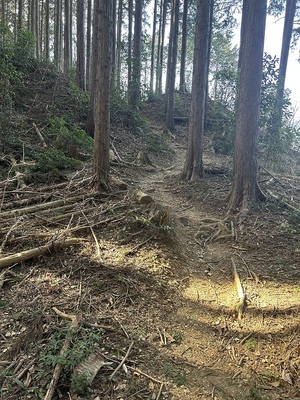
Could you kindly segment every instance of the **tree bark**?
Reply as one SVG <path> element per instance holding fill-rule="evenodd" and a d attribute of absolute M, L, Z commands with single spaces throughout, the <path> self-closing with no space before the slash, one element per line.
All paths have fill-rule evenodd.
<path fill-rule="evenodd" d="M 115 83 L 117 90 L 120 90 L 121 76 L 121 52 L 122 30 L 123 10 L 123 4 L 122 0 L 119 0 L 118 6 L 117 21 L 117 28 L 116 49 L 116 66 L 115 79 Z"/>
<path fill-rule="evenodd" d="M 114 85 L 115 82 L 116 70 L 116 45 L 117 31 L 116 33 L 117 24 L 116 26 L 117 20 L 117 0 L 112 0 L 112 4 L 111 11 L 112 15 L 111 16 L 111 44 L 112 48 L 111 49 L 111 79 Z"/>
<path fill-rule="evenodd" d="M 49 60 L 50 56 L 50 49 L 49 36 L 49 32 L 50 26 L 49 28 L 50 23 L 49 10 L 49 1 L 51 0 L 46 0 L 45 7 L 45 56 L 46 60 Z"/>
<path fill-rule="evenodd" d="M 70 3 L 70 13 L 69 17 L 70 17 L 69 28 L 69 32 L 70 40 L 69 38 L 70 48 L 70 65 L 72 68 L 73 64 L 73 1 L 71 0 Z"/>
<path fill-rule="evenodd" d="M 90 73 L 91 53 L 91 47 L 92 37 L 91 33 L 92 19 L 92 0 L 88 0 L 87 5 L 87 29 L 86 48 L 86 87 L 89 87 Z"/>
<path fill-rule="evenodd" d="M 209 55 L 210 22 L 211 4 L 211 0 L 198 0 L 198 4 L 196 26 L 194 52 L 194 64 L 192 84 L 192 94 L 189 124 L 189 134 L 187 154 L 182 176 L 184 180 L 197 180 L 203 177 L 204 170 L 202 158 L 203 144 L 204 122 L 208 75 Z"/>
<path fill-rule="evenodd" d="M 94 26 L 94 30 L 98 28 L 98 34 L 94 35 L 98 37 L 98 46 L 97 44 L 98 53 L 95 53 L 96 57 L 96 84 L 94 118 L 95 123 L 94 142 L 93 172 L 95 176 L 94 185 L 97 189 L 109 190 L 109 148 L 110 126 L 110 87 L 111 65 L 111 7 L 112 5 L 110 0 L 99 0 L 99 14 L 97 26 Z"/>
<path fill-rule="evenodd" d="M 240 67 L 240 79 L 237 106 L 236 136 L 235 140 L 234 163 L 234 174 L 232 187 L 228 205 L 229 213 L 238 211 L 241 216 L 245 215 L 250 209 L 253 202 L 258 199 L 263 200 L 264 196 L 259 187 L 257 181 L 257 143 L 259 124 L 259 110 L 261 89 L 262 69 L 267 0 L 244 0 L 243 15 L 243 20 Z"/>
<path fill-rule="evenodd" d="M 65 73 L 69 70 L 70 66 L 70 36 L 69 31 L 70 27 L 69 22 L 70 24 L 70 0 L 65 0 L 64 5 L 64 56 L 64 71 Z"/>
<path fill-rule="evenodd" d="M 157 13 L 157 0 L 154 1 L 153 18 L 153 24 L 152 35 L 151 54 L 151 58 L 150 77 L 150 93 L 153 94 L 154 86 L 154 69 L 155 51 L 156 33 Z"/>
<path fill-rule="evenodd" d="M 133 109 L 139 107 L 140 99 L 140 91 L 141 69 L 141 44 L 142 24 L 142 20 L 143 0 L 136 0 L 135 5 L 135 15 L 134 22 L 135 20 L 134 29 L 133 51 L 132 64 L 132 75 L 130 95 L 130 105 Z"/>
<path fill-rule="evenodd" d="M 81 89 L 85 90 L 86 86 L 85 81 L 85 54 L 84 31 L 84 0 L 77 0 L 77 69 L 76 67 L 77 83 Z"/>
<path fill-rule="evenodd" d="M 183 9 L 182 31 L 181 55 L 180 72 L 180 92 L 185 92 L 186 90 L 185 70 L 186 68 L 186 60 L 187 40 L 187 20 L 188 4 L 188 0 L 184 0 Z"/>
<path fill-rule="evenodd" d="M 23 12 L 23 0 L 19 0 L 18 7 L 18 34 L 22 29 Z"/>
<path fill-rule="evenodd" d="M 161 0 L 160 11 L 159 35 L 158 42 L 157 62 L 156 75 L 156 93 L 161 95 L 162 91 L 162 73 L 163 67 L 164 47 L 165 29 L 167 12 L 168 0 Z"/>
<path fill-rule="evenodd" d="M 168 63 L 167 80 L 166 87 L 167 105 L 166 114 L 166 127 L 167 131 L 174 131 L 174 98 L 175 86 L 176 74 L 177 58 L 178 40 L 179 18 L 179 0 L 172 0 L 172 12 L 170 32 L 169 46 Z"/>
<path fill-rule="evenodd" d="M 61 12 L 62 11 L 61 6 L 61 1 L 63 0 L 56 0 L 55 5 L 55 24 L 54 45 L 54 61 L 59 69 L 60 69 L 61 55 Z"/>
<path fill-rule="evenodd" d="M 128 95 L 131 91 L 132 77 L 132 30 L 133 10 L 133 0 L 128 0 L 128 50 L 127 58 L 128 78 Z M 130 103 L 129 95 L 128 99 Z"/>

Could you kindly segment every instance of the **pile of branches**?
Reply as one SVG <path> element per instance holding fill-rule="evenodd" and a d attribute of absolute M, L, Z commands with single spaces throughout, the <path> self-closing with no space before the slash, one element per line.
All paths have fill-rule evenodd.
<path fill-rule="evenodd" d="M 80 243 L 85 240 L 78 235 L 84 231 L 92 232 L 94 239 L 97 240 L 92 230 L 96 227 L 104 226 L 110 222 L 126 218 L 126 214 L 111 215 L 113 210 L 120 209 L 126 210 L 128 203 L 123 199 L 117 202 L 108 194 L 96 192 L 91 188 L 92 176 L 78 176 L 70 180 L 49 186 L 33 187 L 27 186 L 20 189 L 14 189 L 8 181 L 0 182 L 1 197 L 0 202 L 0 269 L 7 267 L 60 248 Z"/>

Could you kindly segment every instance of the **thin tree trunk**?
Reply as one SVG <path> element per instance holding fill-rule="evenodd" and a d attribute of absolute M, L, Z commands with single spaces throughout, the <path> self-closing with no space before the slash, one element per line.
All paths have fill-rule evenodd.
<path fill-rule="evenodd" d="M 156 85 L 155 92 L 158 93 L 159 85 L 159 65 L 161 46 L 162 27 L 162 13 L 163 1 L 165 0 L 161 0 L 160 3 L 159 19 L 158 36 L 157 52 L 156 67 Z"/>
<path fill-rule="evenodd" d="M 150 81 L 150 92 L 152 95 L 154 88 L 154 70 L 155 50 L 156 33 L 157 13 L 157 0 L 154 1 L 153 20 L 152 40 L 151 53 L 151 62 Z"/>
<path fill-rule="evenodd" d="M 121 50 L 122 30 L 123 9 L 123 1 L 119 0 L 118 7 L 118 13 L 117 30 L 116 51 L 116 60 L 117 58 L 116 65 L 116 74 L 115 81 L 117 90 L 120 90 L 121 74 Z"/>
<path fill-rule="evenodd" d="M 35 0 L 30 0 L 30 12 L 29 17 L 30 23 L 29 28 L 30 32 L 34 35 L 34 30 L 35 14 Z"/>
<path fill-rule="evenodd" d="M 276 124 L 275 128 L 279 129 L 281 125 L 282 117 L 282 113 L 284 97 L 284 91 L 287 67 L 290 47 L 292 35 L 293 25 L 295 16 L 297 0 L 286 0 L 286 6 L 285 17 L 283 35 L 281 51 L 279 70 L 278 79 L 277 94 L 277 98 L 275 114 L 275 120 Z"/>
<path fill-rule="evenodd" d="M 32 1 L 28 0 L 27 5 L 27 30 L 30 31 L 31 27 L 30 29 L 31 17 L 30 19 L 31 13 L 31 2 Z"/>
<path fill-rule="evenodd" d="M 73 65 L 73 0 L 71 0 L 70 3 L 70 15 L 69 30 L 70 40 L 69 38 L 70 46 L 70 67 L 74 66 Z"/>
<path fill-rule="evenodd" d="M 77 0 L 77 64 L 76 68 L 77 84 L 81 89 L 85 90 L 85 55 L 84 32 L 84 0 Z"/>
<path fill-rule="evenodd" d="M 209 54 L 210 21 L 211 5 L 211 0 L 198 0 L 196 27 L 194 49 L 194 63 L 192 83 L 192 97 L 191 102 L 188 146 L 185 164 L 182 175 L 182 179 L 193 180 L 197 180 L 203 177 L 204 171 L 202 157 L 203 147 L 204 122 L 206 98 L 207 91 L 206 91 L 208 76 Z"/>
<path fill-rule="evenodd" d="M 1 20 L 3 27 L 6 25 L 6 4 L 5 0 L 1 0 Z M 3 44 L 5 43 L 5 39 L 6 35 L 5 34 L 5 29 L 4 29 L 2 34 L 2 38 Z"/>
<path fill-rule="evenodd" d="M 133 10 L 133 0 L 128 0 L 128 54 L 127 58 L 128 74 L 128 93 L 130 96 L 131 91 L 132 77 L 132 30 Z"/>
<path fill-rule="evenodd" d="M 142 20 L 143 0 L 136 0 L 135 5 L 135 15 L 134 22 L 135 20 L 134 29 L 134 35 L 132 65 L 132 78 L 130 94 L 130 105 L 133 109 L 139 107 L 140 99 L 140 91 L 141 69 L 141 42 L 142 24 Z"/>
<path fill-rule="evenodd" d="M 35 43 L 35 55 L 38 60 L 40 57 L 40 40 L 41 42 L 40 33 L 40 28 L 39 24 L 40 20 L 40 16 L 39 1 L 37 0 L 35 0 L 35 18 L 34 25 Z"/>
<path fill-rule="evenodd" d="M 56 0 L 55 5 L 55 26 L 54 33 L 54 60 L 59 70 L 60 66 L 60 40 L 61 34 L 60 36 L 61 24 L 61 0 Z"/>
<path fill-rule="evenodd" d="M 186 92 L 186 76 L 185 78 L 186 62 L 187 38 L 187 20 L 188 4 L 188 0 L 184 0 L 183 11 L 182 32 L 181 56 L 180 73 L 180 92 Z"/>
<path fill-rule="evenodd" d="M 86 87 L 89 87 L 90 72 L 91 54 L 91 41 L 92 37 L 91 36 L 92 16 L 92 0 L 88 0 L 87 3 L 87 30 L 86 49 Z"/>
<path fill-rule="evenodd" d="M 44 11 L 45 5 L 45 0 L 43 0 L 40 2 L 39 11 L 40 16 L 39 21 L 39 38 L 40 36 L 39 43 L 39 52 L 41 58 L 44 54 L 44 43 L 45 37 L 44 33 L 45 21 L 45 15 Z"/>
<path fill-rule="evenodd" d="M 174 131 L 174 99 L 175 85 L 176 75 L 177 57 L 178 39 L 179 17 L 179 0 L 172 0 L 172 12 L 170 32 L 169 48 L 168 63 L 167 80 L 166 85 L 167 107 L 166 114 L 166 127 L 167 131 Z"/>
<path fill-rule="evenodd" d="M 19 0 L 18 9 L 18 34 L 22 29 L 23 13 L 23 0 Z"/>
<path fill-rule="evenodd" d="M 111 52 L 111 79 L 113 83 L 114 84 L 115 84 L 116 74 L 116 39 L 117 35 L 116 31 L 117 27 L 117 0 L 112 0 L 112 4 L 111 11 L 112 15 L 111 20 L 112 18 L 111 29 L 111 43 L 112 47 Z"/>
<path fill-rule="evenodd" d="M 69 22 L 70 24 L 70 0 L 65 0 L 64 5 L 64 56 L 64 71 L 65 73 L 69 70 L 70 66 L 70 41 L 69 43 L 70 36 L 69 31 L 70 27 Z"/>
<path fill-rule="evenodd" d="M 18 29 L 17 28 L 17 0 L 14 0 L 14 10 L 13 25 L 14 41 L 15 42 L 16 42 Z"/>
<path fill-rule="evenodd" d="M 49 34 L 49 22 L 50 24 L 49 17 L 49 0 L 46 0 L 45 7 L 45 56 L 48 61 L 50 57 L 50 51 Z"/>
<path fill-rule="evenodd" d="M 162 92 L 162 72 L 163 68 L 164 48 L 165 28 L 166 24 L 167 8 L 168 4 L 168 0 L 161 0 L 161 6 L 160 27 L 160 40 L 158 44 L 158 50 L 157 69 L 156 88 L 156 92 L 159 94 L 163 93 Z"/>

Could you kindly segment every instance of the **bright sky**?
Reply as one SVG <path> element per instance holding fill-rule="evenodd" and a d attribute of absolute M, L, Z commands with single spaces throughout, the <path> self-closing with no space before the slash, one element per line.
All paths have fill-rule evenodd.
<path fill-rule="evenodd" d="M 290 51 L 289 56 L 287 70 L 287 74 L 286 78 L 285 87 L 291 90 L 291 98 L 293 107 L 296 115 L 296 119 L 300 121 L 300 78 L 299 80 L 300 72 L 300 63 L 297 61 L 300 56 L 300 46 L 299 43 L 294 51 Z M 270 54 L 270 55 L 280 57 L 283 29 L 284 22 L 284 18 L 276 18 L 269 16 L 267 16 L 266 30 L 265 35 L 265 42 L 264 51 Z M 237 32 L 233 40 L 234 44 L 239 46 L 240 36 L 240 27 L 238 27 Z"/>
<path fill-rule="evenodd" d="M 291 90 L 291 96 L 293 104 L 297 111 L 297 118 L 300 119 L 300 78 L 299 80 L 300 72 L 300 63 L 296 60 L 300 57 L 299 52 L 300 48 L 299 43 L 294 51 L 290 51 L 289 56 L 287 71 L 286 82 L 285 87 Z M 265 43 L 265 51 L 273 55 L 277 55 L 279 58 L 280 56 L 284 19 L 276 19 L 272 17 L 268 17 L 267 21 Z"/>

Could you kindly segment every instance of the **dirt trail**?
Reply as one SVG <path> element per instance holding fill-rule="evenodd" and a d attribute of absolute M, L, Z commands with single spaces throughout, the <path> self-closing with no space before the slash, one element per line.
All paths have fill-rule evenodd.
<path fill-rule="evenodd" d="M 278 274 L 276 257 L 282 256 L 282 265 L 290 250 L 283 235 L 277 229 L 277 212 L 268 215 L 268 209 L 256 210 L 242 226 L 233 227 L 236 237 L 232 242 L 230 224 L 225 227 L 225 241 L 220 238 L 224 231 L 213 237 L 218 227 L 205 232 L 205 227 L 216 222 L 221 229 L 226 212 L 226 195 L 230 187 L 230 180 L 226 175 L 207 176 L 200 182 L 187 184 L 179 179 L 185 156 L 185 145 L 176 143 L 171 139 L 170 145 L 175 154 L 171 165 L 158 166 L 152 173 L 140 176 L 139 186 L 162 204 L 170 207 L 179 250 L 186 262 L 181 266 L 185 276 L 179 273 L 182 283 L 181 294 L 174 300 L 174 311 L 168 315 L 167 330 L 174 332 L 181 332 L 183 339 L 181 343 L 162 350 L 186 377 L 186 386 L 174 389 L 172 398 L 201 399 L 276 399 L 282 398 L 282 390 L 288 398 L 295 398 L 298 389 L 297 356 L 292 348 L 299 345 L 300 335 L 296 316 L 299 310 L 300 296 L 298 275 Z M 232 279 L 232 257 L 236 263 L 247 294 L 248 304 L 242 323 L 238 323 L 236 316 L 237 292 Z M 204 158 L 204 163 L 222 167 L 228 160 L 206 151 Z M 287 254 L 273 252 L 277 245 L 285 247 Z M 197 235 L 200 226 L 204 227 L 203 235 Z M 286 362 L 287 353 L 292 356 L 290 362 Z"/>
<path fill-rule="evenodd" d="M 97 197 L 90 193 L 87 199 L 76 203 L 71 215 L 60 210 L 53 220 L 53 209 L 42 215 L 46 225 L 32 225 L 36 218 L 40 221 L 38 213 L 25 218 L 22 225 L 14 225 L 14 234 L 7 238 L 3 254 L 13 253 L 41 245 L 48 238 L 53 236 L 78 234 L 82 239 L 82 245 L 42 256 L 13 267 L 0 276 L 0 347 L 4 365 L 12 366 L 7 374 L 0 366 L 1 393 L 5 399 L 28 400 L 42 398 L 52 375 L 56 355 L 63 345 L 68 323 L 53 312 L 54 306 L 69 314 L 80 314 L 84 322 L 80 331 L 73 337 L 70 365 L 74 368 L 73 350 L 91 349 L 91 342 L 111 365 L 102 369 L 86 394 L 87 399 L 118 400 L 123 399 L 150 400 L 242 399 L 253 400 L 300 398 L 299 358 L 300 340 L 299 322 L 300 286 L 300 244 L 297 232 L 288 224 L 290 213 L 273 201 L 256 207 L 240 227 L 223 222 L 226 211 L 226 198 L 231 182 L 228 174 L 207 174 L 198 182 L 185 182 L 179 178 L 184 161 L 187 130 L 178 129 L 175 139 L 167 139 L 168 150 L 148 153 L 155 167 L 145 168 L 128 163 L 114 165 L 112 171 L 129 183 L 129 191 L 115 190 L 110 194 Z M 135 188 L 142 189 L 162 205 L 170 208 L 170 227 L 160 227 L 147 219 L 147 210 L 135 202 L 132 195 Z M 247 295 L 248 302 L 241 325 L 237 320 L 236 307 L 239 298 L 232 282 L 232 258 L 235 262 Z M 86 191 L 86 184 L 79 178 L 80 182 L 66 182 L 66 188 L 54 192 L 53 197 L 63 199 Z M 215 155 L 207 144 L 204 157 L 205 166 L 229 168 L 228 158 Z M 70 371 L 60 376 L 57 388 L 63 399 L 70 396 Z M 123 158 L 138 147 L 135 142 L 130 148 L 122 131 L 115 143 Z M 120 369 L 113 381 L 108 378 L 131 347 L 126 369 Z M 161 126 L 153 126 L 157 138 L 162 138 Z M 19 384 L 19 380 L 29 382 L 28 390 Z M 100 331 L 90 327 L 103 325 L 107 328 Z M 26 372 L 28 377 L 19 378 L 19 370 Z M 77 229 L 80 224 L 86 226 L 79 234 Z M 144 139 L 132 135 L 133 141 Z"/>

